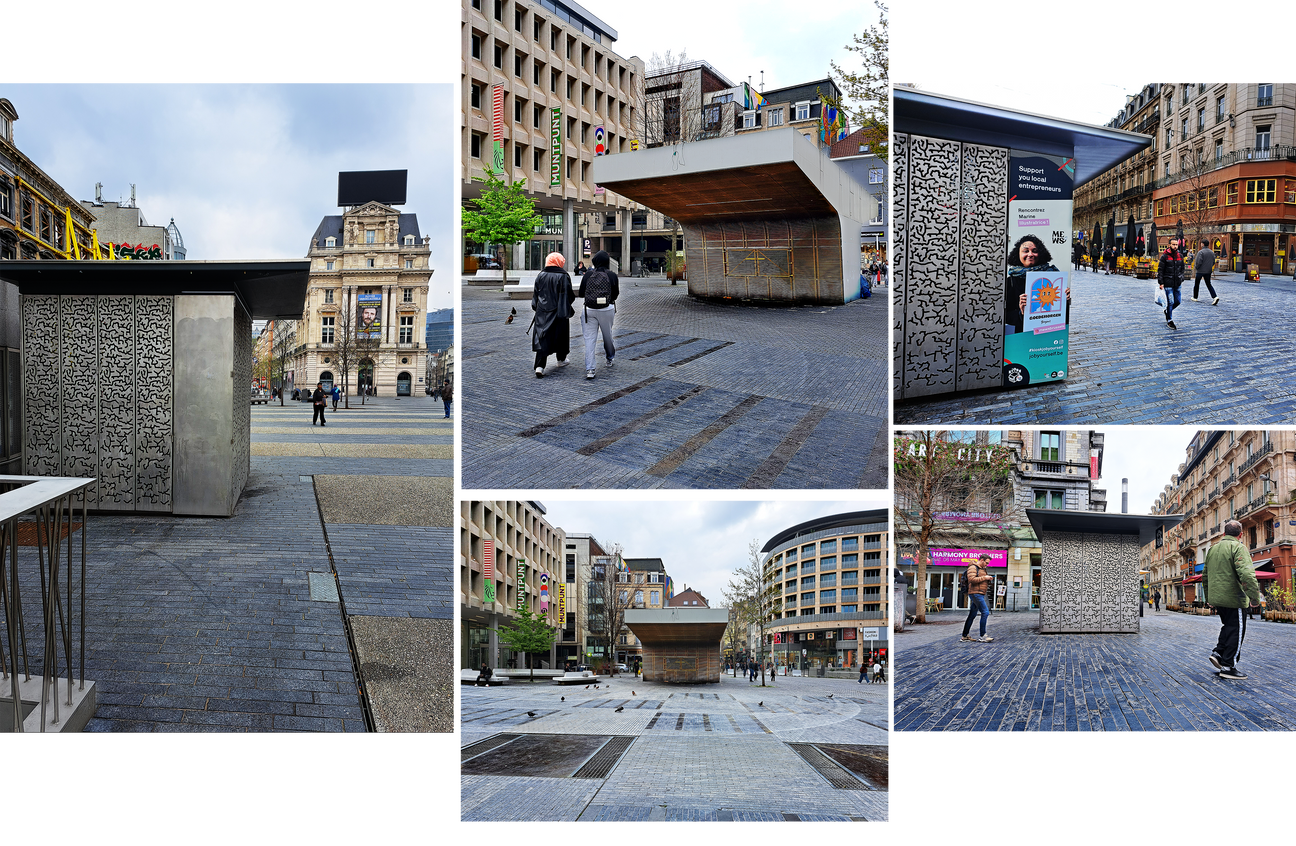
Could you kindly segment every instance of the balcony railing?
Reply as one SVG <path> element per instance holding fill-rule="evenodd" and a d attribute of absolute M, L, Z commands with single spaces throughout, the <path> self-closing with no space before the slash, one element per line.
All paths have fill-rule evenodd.
<path fill-rule="evenodd" d="M 1254 161 L 1296 161 L 1296 146 L 1280 145 L 1276 146 L 1243 148 L 1216 158 L 1202 160 L 1200 165 L 1190 165 L 1170 175 L 1153 181 L 1150 185 L 1154 190 L 1237 164 Z"/>
<path fill-rule="evenodd" d="M 1236 473 L 1231 473 L 1221 484 L 1221 490 L 1226 489 L 1232 485 L 1237 479 Z"/>
<path fill-rule="evenodd" d="M 1222 524 L 1218 523 L 1210 527 L 1209 532 L 1211 536 L 1218 534 L 1222 531 Z"/>
<path fill-rule="evenodd" d="M 1065 462 L 1054 462 L 1034 461 L 1035 472 L 1040 473 L 1063 474 L 1067 465 Z"/>
<path fill-rule="evenodd" d="M 1238 470 L 1239 476 L 1244 473 L 1257 463 L 1263 456 L 1273 452 L 1273 441 L 1265 441 L 1259 449 L 1255 452 L 1240 465 Z"/>
<path fill-rule="evenodd" d="M 1218 497 L 1221 493 L 1221 489 L 1217 487 L 1211 491 L 1208 496 L 1208 501 L 1212 501 Z"/>

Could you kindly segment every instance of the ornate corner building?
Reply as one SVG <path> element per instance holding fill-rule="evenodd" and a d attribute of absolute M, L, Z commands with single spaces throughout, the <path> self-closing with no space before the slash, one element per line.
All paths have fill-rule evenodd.
<path fill-rule="evenodd" d="M 373 387 L 379 396 L 409 396 L 423 391 L 426 374 L 426 314 L 430 276 L 430 237 L 420 235 L 417 216 L 378 202 L 369 202 L 323 218 L 312 239 L 308 255 L 311 263 L 310 284 L 301 322 L 295 327 L 296 341 L 292 352 L 288 384 L 301 388 L 337 384 L 354 396 L 360 388 Z M 342 371 L 341 346 L 352 343 L 346 375 Z"/>

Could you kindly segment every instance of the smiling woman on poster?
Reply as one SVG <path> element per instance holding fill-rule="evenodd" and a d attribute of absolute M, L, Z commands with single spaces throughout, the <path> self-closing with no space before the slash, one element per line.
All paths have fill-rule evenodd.
<path fill-rule="evenodd" d="M 1008 266 L 1005 283 L 1004 312 L 1005 335 L 1023 332 L 1024 314 L 1028 304 L 1027 285 L 1027 272 L 1056 272 L 1060 269 L 1052 264 L 1052 256 L 1041 239 L 1034 235 L 1028 234 L 1019 239 L 1009 251 L 1007 259 Z M 1068 310 L 1068 323 L 1071 294 L 1069 286 L 1066 290 Z"/>

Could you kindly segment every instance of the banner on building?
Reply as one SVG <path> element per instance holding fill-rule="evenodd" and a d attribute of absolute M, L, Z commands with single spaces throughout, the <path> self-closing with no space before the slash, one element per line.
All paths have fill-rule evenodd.
<path fill-rule="evenodd" d="M 1099 450 L 1095 449 L 1090 449 L 1090 476 L 1091 480 L 1099 480 Z"/>
<path fill-rule="evenodd" d="M 516 607 L 520 609 L 525 607 L 525 577 L 526 563 L 525 559 L 519 559 L 517 566 L 516 583 L 517 600 Z"/>
<path fill-rule="evenodd" d="M 982 553 L 990 556 L 988 567 L 1007 567 L 1008 561 L 1007 550 L 1003 549 L 994 550 L 976 549 L 952 549 L 930 548 L 930 566 L 956 566 L 965 568 L 970 564 L 978 562 Z"/>
<path fill-rule="evenodd" d="M 560 623 L 565 626 L 566 618 L 566 583 L 559 582 L 557 588 L 556 610 Z"/>
<path fill-rule="evenodd" d="M 1015 152 L 1009 156 L 1008 201 L 1008 247 L 1004 297 L 1004 332 L 1003 385 L 1009 389 L 1065 379 L 1068 364 L 1069 322 L 1068 302 L 1071 266 L 1070 239 L 1073 203 L 1074 159 Z"/>
<path fill-rule="evenodd" d="M 594 128 L 594 154 L 596 157 L 606 155 L 605 134 L 605 127 L 601 125 Z"/>
<path fill-rule="evenodd" d="M 502 84 L 494 84 L 492 88 L 492 143 L 491 172 L 497 174 L 504 174 L 503 128 L 504 120 L 504 88 Z"/>
<path fill-rule="evenodd" d="M 541 612 L 547 612 L 549 607 L 549 577 L 547 573 L 542 573 L 540 577 L 540 608 Z"/>
<path fill-rule="evenodd" d="M 381 339 L 382 329 L 381 313 L 382 303 L 382 294 L 358 294 L 356 298 L 357 306 L 356 337 L 362 339 Z"/>
<path fill-rule="evenodd" d="M 484 583 L 483 590 L 483 602 L 488 605 L 493 604 L 496 600 L 495 573 L 495 548 L 493 539 L 483 539 L 483 566 L 482 570 Z"/>
<path fill-rule="evenodd" d="M 561 184 L 562 145 L 561 122 L 561 107 L 553 107 L 551 111 L 551 177 L 550 186 L 555 187 Z"/>

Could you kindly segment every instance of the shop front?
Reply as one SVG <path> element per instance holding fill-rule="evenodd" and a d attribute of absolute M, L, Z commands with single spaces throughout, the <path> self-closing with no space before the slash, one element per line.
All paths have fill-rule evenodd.
<path fill-rule="evenodd" d="M 874 656 L 885 662 L 889 649 L 887 626 L 844 626 L 839 628 L 820 628 L 812 630 L 777 632 L 772 636 L 773 643 L 769 654 L 780 668 L 787 668 L 789 672 L 798 670 L 804 674 L 817 674 L 820 670 L 837 669 L 858 669 L 861 661 L 870 662 Z"/>

